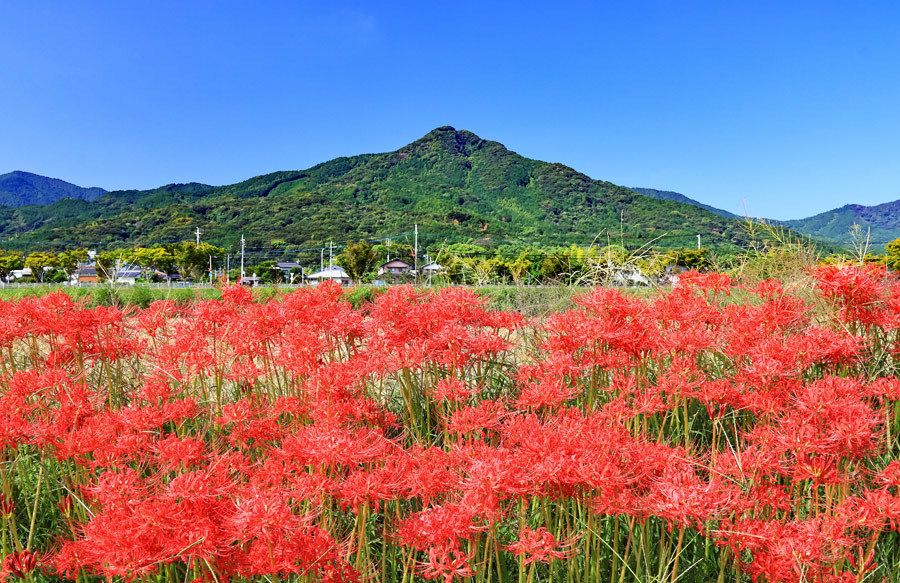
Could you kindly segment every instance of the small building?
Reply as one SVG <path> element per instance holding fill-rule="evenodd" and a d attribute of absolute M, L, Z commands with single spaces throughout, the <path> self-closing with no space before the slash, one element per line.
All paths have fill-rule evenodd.
<path fill-rule="evenodd" d="M 443 270 L 443 266 L 440 265 L 436 262 L 430 262 L 425 265 L 421 268 L 423 275 L 435 274 Z"/>
<path fill-rule="evenodd" d="M 349 285 L 352 281 L 350 277 L 342 267 L 335 265 L 324 268 L 324 269 L 319 272 L 311 274 L 306 276 L 307 281 L 312 284 L 317 284 L 322 281 L 329 280 L 334 281 L 342 285 Z"/>
<path fill-rule="evenodd" d="M 28 277 L 32 277 L 33 275 L 31 268 L 27 267 L 17 270 L 13 270 L 9 273 L 8 280 L 10 281 L 19 280 Z"/>
<path fill-rule="evenodd" d="M 100 282 L 96 267 L 94 266 L 82 266 L 84 267 L 79 267 L 73 277 L 73 284 L 97 284 Z"/>
<path fill-rule="evenodd" d="M 261 284 L 261 278 L 254 273 L 252 276 L 245 276 L 240 278 L 240 284 L 246 286 L 255 287 Z"/>
<path fill-rule="evenodd" d="M 115 283 L 123 285 L 135 285 L 136 281 L 142 276 L 142 271 L 139 269 L 130 268 L 128 269 L 122 269 L 117 272 L 115 280 Z"/>
<path fill-rule="evenodd" d="M 381 265 L 378 271 L 378 275 L 391 275 L 393 276 L 408 275 L 413 271 L 411 264 L 405 261 L 397 259 L 394 259 Z"/>

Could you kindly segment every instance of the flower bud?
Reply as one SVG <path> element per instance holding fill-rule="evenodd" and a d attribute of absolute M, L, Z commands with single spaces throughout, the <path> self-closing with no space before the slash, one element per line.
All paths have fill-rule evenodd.
<path fill-rule="evenodd" d="M 0 517 L 5 517 L 9 516 L 13 514 L 15 509 L 15 503 L 10 499 L 0 492 Z"/>
<path fill-rule="evenodd" d="M 14 553 L 8 554 L 3 563 L 4 570 L 9 572 L 18 578 L 24 578 L 24 576 L 34 570 L 37 566 L 37 556 L 27 549 Z"/>

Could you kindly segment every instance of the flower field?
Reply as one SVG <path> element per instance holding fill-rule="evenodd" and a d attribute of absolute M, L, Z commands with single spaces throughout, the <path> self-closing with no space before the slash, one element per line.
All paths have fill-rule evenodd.
<path fill-rule="evenodd" d="M 532 321 L 515 312 L 492 311 L 470 290 L 397 287 L 354 309 L 339 287 L 325 284 L 258 303 L 241 287 L 225 288 L 221 300 L 198 300 L 186 306 L 160 300 L 143 309 L 87 308 L 61 293 L 0 303 L 0 516 L 4 579 L 38 581 L 470 581 L 479 583 L 596 582 L 875 582 L 900 580 L 900 282 L 881 269 L 827 266 L 812 273 L 809 284 L 793 287 L 769 280 L 748 290 L 718 274 L 682 276 L 677 288 L 642 298 L 603 288 L 578 298 L 577 308 Z"/>

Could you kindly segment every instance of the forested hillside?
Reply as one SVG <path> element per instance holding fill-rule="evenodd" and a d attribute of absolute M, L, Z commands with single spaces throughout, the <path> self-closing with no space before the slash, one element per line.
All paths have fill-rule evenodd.
<path fill-rule="evenodd" d="M 49 246 L 111 246 L 124 243 L 145 245 L 189 238 L 199 225 L 206 241 L 232 247 L 243 233 L 252 246 L 317 246 L 332 239 L 339 241 L 385 236 L 410 231 L 416 222 L 425 237 L 512 239 L 552 244 L 573 243 L 586 244 L 597 238 L 636 247 L 647 244 L 666 247 L 695 245 L 699 233 L 706 246 L 733 246 L 742 244 L 745 236 L 738 223 L 685 203 L 650 198 L 602 180 L 595 180 L 567 166 L 524 158 L 497 143 L 445 125 L 394 152 L 338 158 L 301 171 L 288 171 L 259 176 L 234 185 L 215 187 L 195 183 L 171 185 L 148 191 L 109 192 L 95 201 L 63 200 L 49 205 L 0 209 L 0 236 L 7 240 L 39 242 Z"/>

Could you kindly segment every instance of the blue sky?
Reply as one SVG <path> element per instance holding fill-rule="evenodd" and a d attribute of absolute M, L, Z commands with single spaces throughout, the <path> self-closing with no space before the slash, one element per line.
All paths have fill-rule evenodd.
<path fill-rule="evenodd" d="M 106 189 L 153 187 L 172 182 L 231 183 L 274 170 L 301 169 L 337 156 L 393 150 L 444 124 L 467 129 L 527 156 L 567 164 L 591 176 L 619 184 L 674 190 L 728 210 L 781 219 L 805 217 L 846 203 L 877 204 L 900 197 L 900 2 L 747 2 L 641 1 L 599 3 L 475 2 L 229 2 L 225 1 L 89 2 L 0 2 L 0 173 L 20 169 Z"/>

